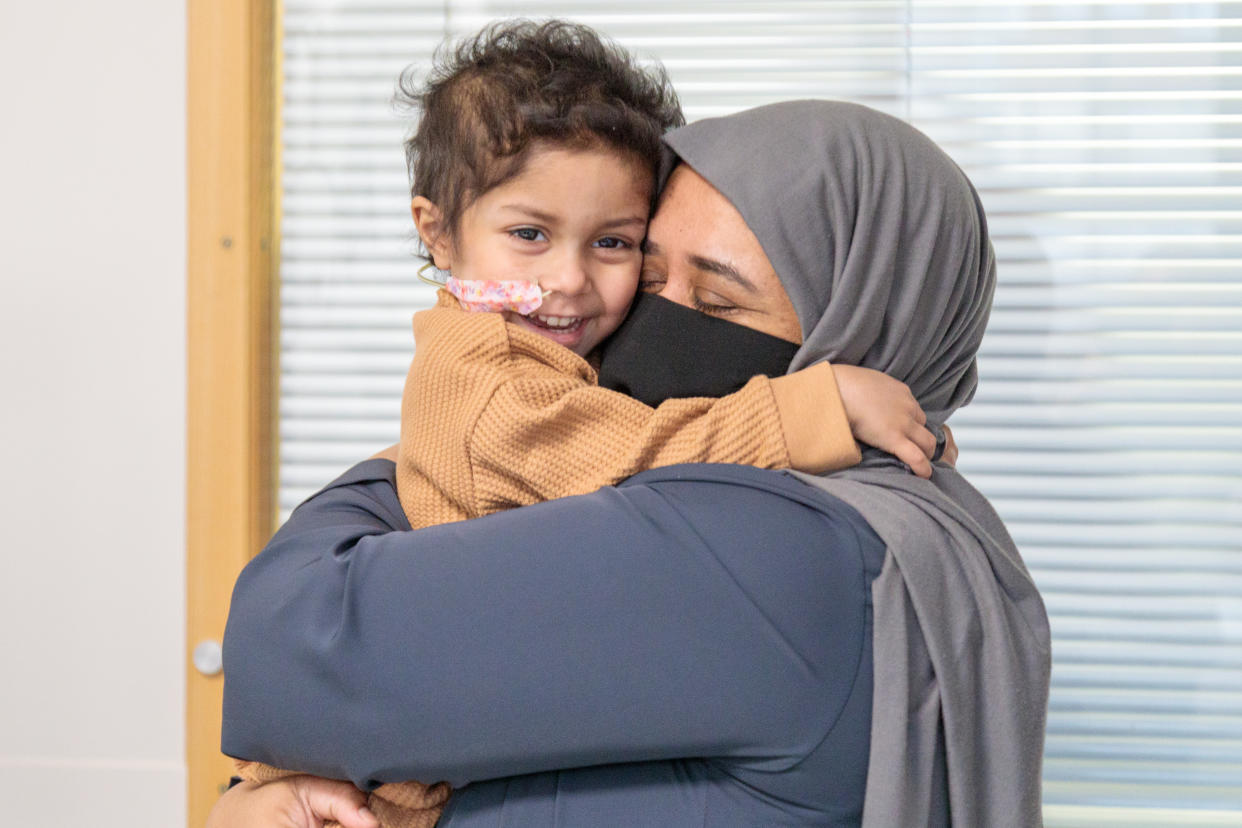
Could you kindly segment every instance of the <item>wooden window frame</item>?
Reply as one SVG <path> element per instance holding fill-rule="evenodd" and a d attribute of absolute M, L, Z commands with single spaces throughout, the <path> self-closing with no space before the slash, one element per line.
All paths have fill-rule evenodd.
<path fill-rule="evenodd" d="M 219 752 L 223 675 L 202 675 L 190 656 L 202 641 L 221 641 L 231 593 L 238 572 L 268 539 L 275 526 L 277 355 L 277 284 L 278 170 L 277 155 L 279 0 L 187 0 L 187 191 L 188 197 L 187 328 L 187 672 L 186 725 L 188 826 L 200 828 L 231 775 L 230 761 Z"/>

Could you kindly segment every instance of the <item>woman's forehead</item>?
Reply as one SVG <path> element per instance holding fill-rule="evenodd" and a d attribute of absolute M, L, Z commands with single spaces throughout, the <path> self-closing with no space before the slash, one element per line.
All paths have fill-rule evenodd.
<path fill-rule="evenodd" d="M 681 240 L 691 245 L 719 247 L 737 257 L 761 256 L 766 264 L 762 248 L 739 211 L 711 184 L 689 166 L 682 164 L 671 175 L 661 193 L 652 222 L 652 232 L 668 237 L 668 241 Z"/>
<path fill-rule="evenodd" d="M 682 165 L 672 175 L 663 191 L 648 230 L 648 244 L 655 253 L 683 259 L 699 259 L 720 262 L 728 269 L 747 275 L 758 275 L 773 270 L 758 240 L 750 230 L 742 216 L 724 196 L 691 168 Z"/>
<path fill-rule="evenodd" d="M 758 239 L 747 225 L 742 215 L 723 194 L 690 167 L 682 164 L 669 179 L 648 229 L 646 248 L 651 257 L 649 264 L 661 263 L 668 282 L 691 284 L 720 294 L 766 318 L 761 324 L 739 317 L 737 321 L 793 341 L 801 339 L 801 328 L 787 293 Z"/>

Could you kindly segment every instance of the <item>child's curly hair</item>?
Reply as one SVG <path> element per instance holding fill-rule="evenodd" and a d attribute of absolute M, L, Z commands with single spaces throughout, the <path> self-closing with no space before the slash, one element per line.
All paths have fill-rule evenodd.
<path fill-rule="evenodd" d="M 534 144 L 546 141 L 562 146 L 585 147 L 601 145 L 635 155 L 656 174 L 662 133 L 685 122 L 676 95 L 662 66 L 649 69 L 639 66 L 634 57 L 587 26 L 556 20 L 541 22 L 516 20 L 496 22 L 460 44 L 441 46 L 425 81 L 420 83 L 415 67 L 406 68 L 398 82 L 396 101 L 421 113 L 417 128 L 404 143 L 412 197 L 423 195 L 437 206 L 450 233 L 455 232 L 463 212 L 481 195 L 520 174 Z"/>

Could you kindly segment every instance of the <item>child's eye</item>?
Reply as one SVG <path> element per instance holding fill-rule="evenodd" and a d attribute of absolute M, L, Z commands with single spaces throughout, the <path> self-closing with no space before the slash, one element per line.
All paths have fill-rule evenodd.
<path fill-rule="evenodd" d="M 596 241 L 593 246 L 609 249 L 619 249 L 633 247 L 630 243 L 623 239 L 615 237 L 605 237 Z"/>
<path fill-rule="evenodd" d="M 510 235 L 524 241 L 530 242 L 543 241 L 547 241 L 542 231 L 531 227 L 522 227 L 510 231 Z"/>

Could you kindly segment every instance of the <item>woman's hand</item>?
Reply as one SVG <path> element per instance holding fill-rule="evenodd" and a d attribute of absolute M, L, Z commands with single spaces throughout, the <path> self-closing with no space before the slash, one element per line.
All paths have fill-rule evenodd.
<path fill-rule="evenodd" d="M 349 783 L 310 776 L 296 776 L 262 784 L 243 781 L 225 793 L 216 804 L 208 818 L 205 828 L 322 828 L 325 821 L 334 820 L 344 828 L 379 828 L 379 822 L 366 806 L 367 795 Z"/>
<path fill-rule="evenodd" d="M 920 477 L 930 478 L 932 471 L 930 459 L 935 454 L 936 438 L 925 426 L 926 416 L 906 384 L 873 369 L 833 363 L 833 371 L 851 430 L 856 440 L 892 454 L 905 463 Z"/>

